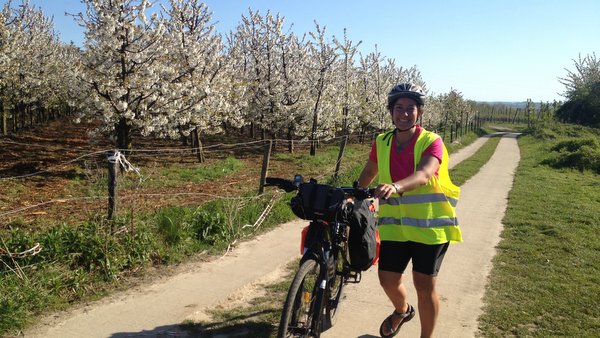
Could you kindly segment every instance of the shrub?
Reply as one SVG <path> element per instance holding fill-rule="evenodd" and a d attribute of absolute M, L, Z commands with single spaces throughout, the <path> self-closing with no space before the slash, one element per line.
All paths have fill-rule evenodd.
<path fill-rule="evenodd" d="M 552 130 L 552 129 L 545 126 L 545 124 L 541 123 L 537 123 L 526 129 L 526 133 L 531 135 L 538 139 L 545 140 L 553 140 L 557 138 L 559 136 L 556 131 Z"/>
<path fill-rule="evenodd" d="M 555 168 L 571 168 L 581 170 L 591 170 L 600 173 L 600 142 L 594 138 L 576 138 L 559 142 L 549 149 L 554 152 L 549 158 L 543 161 L 544 164 L 547 164 Z"/>
<path fill-rule="evenodd" d="M 170 245 L 177 245 L 190 237 L 189 227 L 187 223 L 188 212 L 183 208 L 177 207 L 173 207 L 169 208 L 164 208 L 159 210 L 157 217 L 157 225 L 158 231 L 163 237 L 166 243 Z"/>
<path fill-rule="evenodd" d="M 191 227 L 195 237 L 198 240 L 210 244 L 214 244 L 221 240 L 228 240 L 230 236 L 228 229 L 226 217 L 220 212 L 203 210 L 199 208 L 194 213 L 191 223 Z"/>
<path fill-rule="evenodd" d="M 578 150 L 583 146 L 587 146 L 592 148 L 596 148 L 600 145 L 597 140 L 593 138 L 577 138 L 575 139 L 571 139 L 559 142 L 551 148 L 552 151 L 556 151 L 560 152 L 563 151 L 574 152 Z"/>

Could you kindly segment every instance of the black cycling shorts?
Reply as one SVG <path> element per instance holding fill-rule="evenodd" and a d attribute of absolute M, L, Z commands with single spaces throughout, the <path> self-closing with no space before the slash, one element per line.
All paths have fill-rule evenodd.
<path fill-rule="evenodd" d="M 436 277 L 439 271 L 445 254 L 448 248 L 449 243 L 430 245 L 409 241 L 405 242 L 389 241 L 382 241 L 380 247 L 379 266 L 379 270 L 401 273 L 403 274 L 410 260 L 412 259 L 413 271 Z"/>

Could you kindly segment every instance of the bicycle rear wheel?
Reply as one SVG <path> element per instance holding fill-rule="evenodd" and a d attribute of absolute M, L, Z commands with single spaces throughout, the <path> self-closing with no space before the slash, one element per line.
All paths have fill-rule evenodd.
<path fill-rule="evenodd" d="M 318 283 L 320 270 L 320 266 L 314 259 L 309 259 L 302 263 L 289 289 L 282 312 L 277 338 L 294 337 L 318 337 L 320 334 L 319 318 L 314 318 L 316 311 L 318 291 L 319 286 Z"/>

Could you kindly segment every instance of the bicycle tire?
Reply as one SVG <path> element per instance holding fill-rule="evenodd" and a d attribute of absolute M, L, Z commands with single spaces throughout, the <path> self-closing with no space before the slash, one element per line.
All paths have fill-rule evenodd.
<path fill-rule="evenodd" d="M 343 292 L 345 284 L 344 264 L 345 244 L 337 251 L 336 257 L 332 256 L 331 255 L 329 264 L 333 264 L 334 268 L 330 271 L 326 299 L 322 331 L 324 331 L 330 328 L 335 324 L 340 306 L 340 302 L 343 297 Z"/>
<path fill-rule="evenodd" d="M 319 337 L 320 333 L 320 327 L 319 323 L 321 318 L 313 318 L 316 312 L 314 308 L 317 303 L 318 287 L 318 283 L 320 271 L 320 265 L 314 259 L 309 259 L 302 263 L 290 286 L 282 312 L 277 338 L 296 337 Z"/>

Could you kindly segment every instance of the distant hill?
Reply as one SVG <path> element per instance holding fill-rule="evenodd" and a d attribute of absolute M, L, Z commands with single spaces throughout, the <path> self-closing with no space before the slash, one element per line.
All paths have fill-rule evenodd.
<path fill-rule="evenodd" d="M 486 104 L 492 106 L 507 107 L 511 108 L 524 109 L 526 106 L 527 102 L 525 101 L 518 102 L 500 101 L 476 101 L 477 103 L 482 104 Z M 540 107 L 540 102 L 533 102 L 536 110 Z"/>

